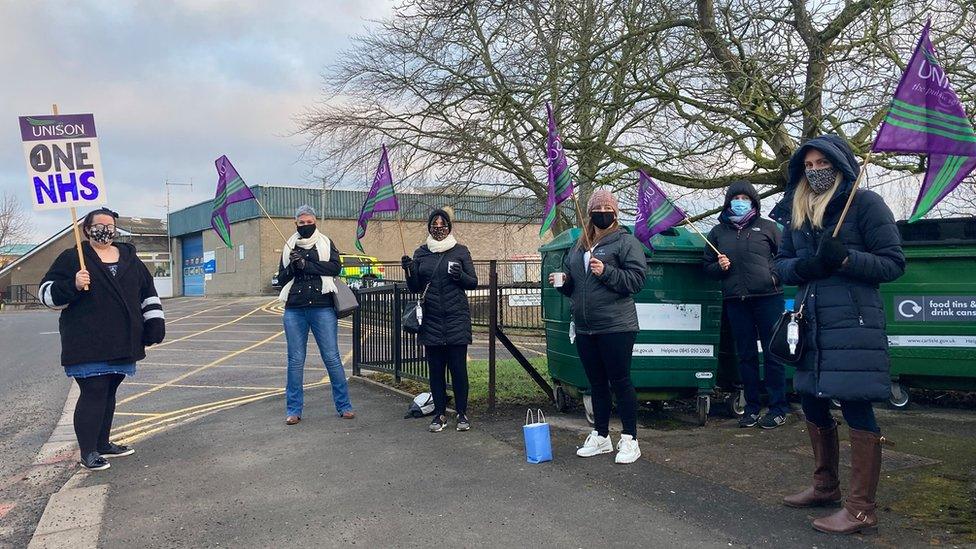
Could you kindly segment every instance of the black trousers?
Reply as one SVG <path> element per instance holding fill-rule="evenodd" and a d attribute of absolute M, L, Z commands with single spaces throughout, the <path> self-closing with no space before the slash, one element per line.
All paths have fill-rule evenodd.
<path fill-rule="evenodd" d="M 73 419 L 74 427 L 82 457 L 93 451 L 103 450 L 108 446 L 110 433 L 114 417 L 117 389 L 126 376 L 119 374 L 105 374 L 86 378 L 75 378 L 81 392 L 75 408 Z"/>
<path fill-rule="evenodd" d="M 609 420 L 612 401 L 611 396 L 611 388 L 616 398 L 618 411 L 622 422 L 622 432 L 636 438 L 637 401 L 636 392 L 630 377 L 630 373 L 633 349 L 636 338 L 636 331 L 595 335 L 576 335 L 576 346 L 591 388 L 596 431 L 601 436 L 607 436 L 609 432 Z"/>
<path fill-rule="evenodd" d="M 868 401 L 850 401 L 840 400 L 842 414 L 851 429 L 880 433 L 874 412 L 872 403 Z M 821 428 L 827 429 L 834 425 L 830 409 L 831 400 L 806 394 L 801 394 L 801 403 L 804 414 L 807 420 Z"/>
<path fill-rule="evenodd" d="M 467 369 L 467 345 L 425 346 L 425 353 L 429 371 L 430 386 L 435 405 L 435 415 L 445 415 L 447 405 L 446 378 L 446 371 L 450 371 L 452 386 L 455 398 L 455 406 L 458 413 L 466 413 L 469 389 Z"/>

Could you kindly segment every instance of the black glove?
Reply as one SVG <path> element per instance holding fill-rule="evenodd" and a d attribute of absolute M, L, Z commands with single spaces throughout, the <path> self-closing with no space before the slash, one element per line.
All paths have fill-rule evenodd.
<path fill-rule="evenodd" d="M 848 258 L 849 252 L 847 248 L 839 238 L 827 238 L 823 243 L 817 255 L 817 257 L 827 271 L 831 274 L 841 268 L 845 260 Z"/>
<path fill-rule="evenodd" d="M 405 271 L 412 269 L 414 262 L 410 256 L 404 255 L 401 258 L 401 265 Z"/>
<path fill-rule="evenodd" d="M 804 279 L 810 281 L 828 278 L 830 274 L 818 257 L 815 256 L 798 260 L 795 268 L 798 275 Z"/>
<path fill-rule="evenodd" d="M 289 256 L 291 263 L 292 267 L 296 270 L 304 270 L 306 266 L 306 262 L 305 258 L 303 254 L 297 250 L 293 250 Z"/>
<path fill-rule="evenodd" d="M 162 342 L 165 337 L 165 324 L 163 318 L 152 318 L 144 322 L 144 327 L 142 337 L 142 341 L 145 346 L 151 346 Z"/>
<path fill-rule="evenodd" d="M 461 265 L 459 263 L 455 263 L 449 266 L 448 272 L 452 279 L 456 281 L 460 280 L 462 271 Z"/>

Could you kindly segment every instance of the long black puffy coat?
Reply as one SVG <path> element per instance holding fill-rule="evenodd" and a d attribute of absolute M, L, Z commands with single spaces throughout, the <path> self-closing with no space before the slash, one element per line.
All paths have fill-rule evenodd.
<path fill-rule="evenodd" d="M 782 237 L 781 231 L 773 221 L 761 218 L 760 199 L 756 189 L 747 181 L 738 181 L 731 184 L 726 193 L 725 206 L 719 217 L 719 224 L 712 228 L 708 236 L 709 241 L 728 257 L 731 263 L 730 269 L 724 272 L 718 264 L 718 256 L 710 246 L 705 247 L 703 265 L 707 275 L 721 281 L 725 300 L 778 295 L 783 293 L 775 274 L 774 256 L 778 251 Z M 733 225 L 729 217 L 729 210 L 733 197 L 742 194 L 749 196 L 758 214 L 741 230 Z"/>
<path fill-rule="evenodd" d="M 858 162 L 846 142 L 836 136 L 824 136 L 807 141 L 794 155 L 790 163 L 790 178 L 784 198 L 773 210 L 771 216 L 785 225 L 790 221 L 794 191 L 804 173 L 804 155 L 812 148 L 820 150 L 843 175 L 843 182 L 827 207 L 822 229 L 816 230 L 807 225 L 796 227 L 787 226 L 776 264 L 778 274 L 783 283 L 798 286 L 798 300 L 810 284 L 805 310 L 807 325 L 805 353 L 797 367 L 793 384 L 798 392 L 822 398 L 880 401 L 890 397 L 889 360 L 885 313 L 878 284 L 898 279 L 904 272 L 905 259 L 893 214 L 878 194 L 863 189 L 857 192 L 839 235 L 849 252 L 848 263 L 828 279 L 807 281 L 796 272 L 797 261 L 815 255 L 822 239 L 830 236 L 839 219 L 859 170 Z"/>
<path fill-rule="evenodd" d="M 429 346 L 456 345 L 469 345 L 472 341 L 471 315 L 466 290 L 473 290 L 477 288 L 478 282 L 470 252 L 465 246 L 458 244 L 449 250 L 439 253 L 431 252 L 425 244 L 415 251 L 412 267 L 407 271 L 407 283 L 411 291 L 423 292 L 429 281 L 430 285 L 423 304 L 423 317 L 419 338 L 421 344 Z M 454 280 L 448 273 L 448 265 L 450 261 L 459 262 L 463 270 L 459 280 Z"/>

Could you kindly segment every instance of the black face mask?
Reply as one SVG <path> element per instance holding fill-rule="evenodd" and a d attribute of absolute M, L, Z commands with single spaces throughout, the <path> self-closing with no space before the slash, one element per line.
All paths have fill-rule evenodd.
<path fill-rule="evenodd" d="M 308 225 L 297 226 L 297 231 L 300 237 L 304 239 L 311 237 L 314 233 L 316 229 L 316 224 L 310 224 Z"/>
<path fill-rule="evenodd" d="M 595 212 L 590 213 L 592 223 L 601 230 L 606 230 L 615 222 L 615 212 Z"/>

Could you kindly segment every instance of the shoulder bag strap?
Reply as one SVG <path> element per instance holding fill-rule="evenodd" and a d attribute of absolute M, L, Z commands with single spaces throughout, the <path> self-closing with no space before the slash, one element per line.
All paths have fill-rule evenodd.
<path fill-rule="evenodd" d="M 445 253 L 442 253 L 440 258 L 432 274 L 431 280 L 427 284 L 423 292 L 417 301 L 421 302 L 425 300 L 425 297 L 432 283 L 433 276 L 439 269 L 444 259 Z"/>

